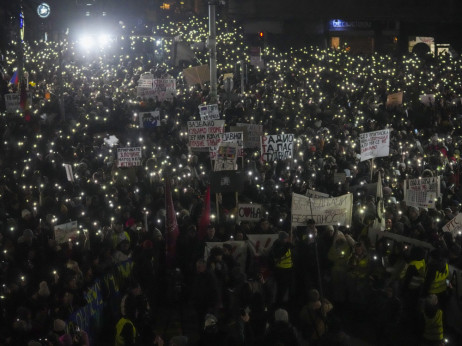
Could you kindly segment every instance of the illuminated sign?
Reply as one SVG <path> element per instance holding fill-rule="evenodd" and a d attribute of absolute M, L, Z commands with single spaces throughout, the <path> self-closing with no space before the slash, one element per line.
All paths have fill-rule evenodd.
<path fill-rule="evenodd" d="M 46 3 L 41 3 L 37 8 L 37 13 L 40 18 L 47 18 L 50 14 L 51 10 L 49 5 Z"/>
<path fill-rule="evenodd" d="M 346 21 L 338 19 L 334 19 L 329 21 L 329 26 L 330 30 L 337 31 L 339 31 L 351 29 L 370 29 L 372 28 L 372 24 L 371 22 L 363 21 Z"/>

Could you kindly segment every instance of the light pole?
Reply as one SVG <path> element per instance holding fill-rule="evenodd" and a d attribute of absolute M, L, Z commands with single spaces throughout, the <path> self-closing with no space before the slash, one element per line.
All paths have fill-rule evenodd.
<path fill-rule="evenodd" d="M 207 45 L 209 50 L 210 72 L 210 103 L 218 103 L 217 86 L 217 63 L 216 40 L 216 5 L 222 5 L 225 3 L 224 0 L 210 0 L 208 4 L 209 14 L 209 35 Z"/>

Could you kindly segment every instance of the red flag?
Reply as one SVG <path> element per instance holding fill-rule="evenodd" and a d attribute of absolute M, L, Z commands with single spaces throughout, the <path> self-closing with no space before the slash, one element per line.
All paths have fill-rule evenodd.
<path fill-rule="evenodd" d="M 207 228 L 210 223 L 211 206 L 210 203 L 210 184 L 207 188 L 207 189 L 204 202 L 204 206 L 203 208 L 201 217 L 199 221 L 198 229 L 198 233 L 199 239 L 203 239 L 205 237 L 207 230 Z"/>
<path fill-rule="evenodd" d="M 24 81 L 21 82 L 20 93 L 20 105 L 21 109 L 25 111 L 28 107 L 27 101 L 28 101 L 26 86 L 24 82 Z"/>
<path fill-rule="evenodd" d="M 166 220 L 166 237 L 167 265 L 172 266 L 175 257 L 176 247 L 176 241 L 179 233 L 179 229 L 174 208 L 172 196 L 170 179 L 168 177 L 165 181 L 165 198 Z"/>

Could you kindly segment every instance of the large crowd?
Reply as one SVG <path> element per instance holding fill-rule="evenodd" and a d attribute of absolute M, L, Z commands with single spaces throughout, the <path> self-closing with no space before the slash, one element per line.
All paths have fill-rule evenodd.
<path fill-rule="evenodd" d="M 296 139 L 292 159 L 263 163 L 258 148 L 248 148 L 238 164 L 247 177 L 238 202 L 261 204 L 266 212 L 258 222 L 238 222 L 234 195 L 212 198 L 210 220 L 204 236 L 199 228 L 212 170 L 208 152 L 197 152 L 188 147 L 187 121 L 200 119 L 198 106 L 209 102 L 208 84 L 188 86 L 183 77 L 184 60 L 179 67 L 172 55 L 175 35 L 190 45 L 206 41 L 206 20 L 194 18 L 187 22 L 159 24 L 151 38 L 124 30 L 110 48 L 90 52 L 65 37 L 59 42 L 12 43 L 2 62 L 0 168 L 0 246 L 1 250 L 0 345 L 166 345 L 355 345 L 348 334 L 367 335 L 374 345 L 440 345 L 451 331 L 446 312 L 455 298 L 447 263 L 461 267 L 461 238 L 441 229 L 459 213 L 462 191 L 459 186 L 462 100 L 461 61 L 459 57 L 406 54 L 354 56 L 345 49 L 336 50 L 313 47 L 282 52 L 268 45 L 262 50 L 263 68 L 248 65 L 244 91 L 240 90 L 238 61 L 250 61 L 241 26 L 231 21 L 218 22 L 219 109 L 228 129 L 238 123 L 261 124 L 265 134 L 292 133 Z M 309 189 L 336 197 L 354 191 L 352 225 L 321 226 L 310 220 L 306 226 L 291 228 L 291 193 L 305 194 Z M 121 282 L 116 311 L 103 310 L 103 325 L 94 336 L 68 321 L 70 314 L 87 304 L 85 293 L 96 281 L 127 260 L 133 263 L 131 273 Z M 229 245 L 214 247 L 204 259 L 205 243 L 247 239 L 248 234 L 277 234 L 277 238 L 266 256 L 243 266 L 234 258 Z M 441 176 L 441 198 L 429 209 L 405 205 L 403 186 L 408 178 Z M 150 73 L 156 78 L 176 78 L 177 92 L 172 102 L 138 98 L 136 86 L 142 73 Z M 390 155 L 370 161 L 360 161 L 360 133 L 391 128 Z M 191 311 L 198 325 L 172 337 L 159 329 L 159 313 L 177 306 Z M 15 112 L 6 112 L 4 96 L 20 88 L 10 79 L 19 66 L 20 50 L 24 50 L 24 69 L 32 102 Z M 166 260 L 166 229 L 165 180 L 169 179 L 179 230 L 173 261 Z M 384 231 L 427 242 L 433 250 L 385 239 L 370 239 L 369 229 L 383 221 Z M 142 147 L 142 166 L 127 168 L 117 167 L 117 147 Z M 161 126 L 140 129 L 137 112 L 159 110 Z M 53 227 L 76 220 L 78 229 L 68 241 L 57 241 Z M 383 198 L 357 187 L 380 179 L 383 187 Z M 403 101 L 390 107 L 386 96 L 403 91 Z M 207 63 L 207 50 L 198 48 L 194 65 Z M 225 89 L 222 75 L 234 72 L 234 89 Z M 349 171 L 345 180 L 334 184 L 334 174 Z M 72 165 L 71 180 L 63 164 Z M 432 95 L 429 102 L 422 102 L 422 95 Z M 353 319 L 355 328 L 346 328 Z"/>

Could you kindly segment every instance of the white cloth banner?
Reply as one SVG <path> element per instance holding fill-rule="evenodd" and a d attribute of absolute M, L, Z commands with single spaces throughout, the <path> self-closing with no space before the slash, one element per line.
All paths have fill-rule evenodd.
<path fill-rule="evenodd" d="M 383 130 L 365 133 L 360 134 L 361 160 L 362 161 L 377 157 L 389 156 L 390 137 L 390 129 L 385 129 Z"/>
<path fill-rule="evenodd" d="M 238 220 L 243 221 L 259 221 L 263 216 L 263 212 L 262 205 L 260 204 L 244 204 L 240 203 L 238 206 L 238 217 L 237 215 Z"/>
<path fill-rule="evenodd" d="M 271 248 L 275 240 L 279 238 L 277 234 L 247 234 L 248 241 L 248 245 L 252 252 L 254 256 L 258 256 L 267 255 Z"/>
<path fill-rule="evenodd" d="M 313 198 L 326 198 L 331 197 L 328 194 L 314 190 L 307 189 L 305 196 Z"/>
<path fill-rule="evenodd" d="M 142 154 L 141 147 L 127 147 L 125 148 L 118 148 L 117 151 L 117 157 L 118 163 L 117 167 L 129 167 L 140 166 L 141 164 Z"/>
<path fill-rule="evenodd" d="M 462 234 L 462 215 L 460 212 L 459 214 L 451 220 L 444 226 L 442 227 L 443 231 L 452 233 L 454 237 Z"/>
<path fill-rule="evenodd" d="M 348 194 L 337 197 L 325 198 L 311 198 L 301 195 L 293 193 L 292 196 L 292 226 L 306 226 L 308 219 L 314 219 L 316 225 L 334 225 L 351 226 L 352 218 L 353 194 Z"/>
<path fill-rule="evenodd" d="M 293 157 L 294 134 L 282 134 L 280 135 L 275 135 L 261 136 L 261 155 L 262 161 L 286 160 Z"/>
<path fill-rule="evenodd" d="M 245 241 L 229 241 L 225 242 L 206 242 L 206 245 L 204 249 L 204 260 L 207 260 L 210 254 L 211 248 L 218 247 L 222 248 L 224 243 L 230 244 L 232 248 L 231 253 L 233 257 L 237 262 L 240 266 L 242 271 L 245 271 L 246 264 L 247 258 L 247 247 Z"/>
<path fill-rule="evenodd" d="M 220 134 L 224 133 L 225 120 L 208 120 L 206 121 L 188 121 L 188 130 L 189 146 L 192 148 L 201 148 L 205 147 L 218 146 L 221 142 L 222 135 Z"/>

